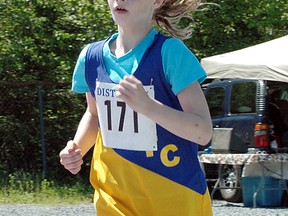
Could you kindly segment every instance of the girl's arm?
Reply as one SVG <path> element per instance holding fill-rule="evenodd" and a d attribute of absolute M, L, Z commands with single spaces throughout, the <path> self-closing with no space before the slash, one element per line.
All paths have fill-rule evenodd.
<path fill-rule="evenodd" d="M 98 132 L 98 117 L 96 105 L 96 102 L 91 93 L 86 93 L 87 108 L 80 122 L 77 130 L 73 140 L 76 145 L 81 149 L 82 155 L 83 156 L 85 155 L 94 144 L 96 140 Z"/>
<path fill-rule="evenodd" d="M 127 76 L 119 83 L 119 87 L 116 95 L 121 98 L 134 110 L 146 116 L 167 130 L 181 137 L 199 144 L 200 145 L 205 145 L 210 141 L 212 134 L 212 125 L 209 110 L 201 88 L 198 82 L 194 82 L 184 89 L 177 95 L 183 110 L 183 112 L 171 108 L 154 99 L 150 98 L 146 93 L 141 82 L 133 76 Z"/>
<path fill-rule="evenodd" d="M 90 93 L 86 93 L 87 107 L 86 111 L 83 116 L 80 122 L 74 138 L 73 140 L 68 141 L 66 147 L 59 153 L 60 159 L 60 163 L 68 170 L 73 174 L 77 174 L 81 170 L 81 166 L 83 162 L 82 158 L 89 150 L 94 144 L 97 136 L 98 130 L 98 118 L 96 105 L 95 100 Z"/>

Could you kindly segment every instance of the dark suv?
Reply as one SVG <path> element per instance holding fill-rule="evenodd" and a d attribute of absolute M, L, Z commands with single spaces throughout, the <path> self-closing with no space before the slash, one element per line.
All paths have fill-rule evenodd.
<path fill-rule="evenodd" d="M 232 139 L 231 142 L 237 141 L 233 148 L 225 150 L 230 153 L 243 153 L 247 152 L 249 148 L 253 148 L 272 153 L 277 152 L 288 152 L 288 83 L 272 81 L 237 79 L 231 80 L 215 80 L 208 84 L 204 84 L 203 88 L 209 107 L 214 128 L 228 128 L 232 129 L 232 135 L 238 139 Z M 224 187 L 235 186 L 240 186 L 239 178 L 242 168 L 238 166 L 227 165 L 222 168 L 227 170 L 226 175 L 220 185 Z M 236 202 L 241 200 L 241 190 L 221 189 L 220 191 L 223 197 L 228 201 L 232 201 Z M 216 179 L 215 176 L 217 173 L 217 165 L 204 164 L 206 176 L 207 179 Z M 229 145 L 233 147 L 233 142 Z M 216 153 L 218 149 L 214 149 Z M 212 147 L 213 154 L 213 146 Z"/>

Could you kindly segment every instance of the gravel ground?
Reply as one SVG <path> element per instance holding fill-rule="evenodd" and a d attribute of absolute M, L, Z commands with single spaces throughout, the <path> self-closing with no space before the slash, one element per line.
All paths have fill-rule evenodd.
<path fill-rule="evenodd" d="M 12 205 L 0 204 L 0 216 L 60 216 L 58 215 L 65 216 L 95 216 L 95 211 L 93 205 L 87 205 L 65 206 L 50 206 L 32 205 L 28 205 L 18 204 Z M 225 201 L 219 200 L 213 200 L 213 210 L 214 216 L 288 216 L 288 208 L 252 208 L 244 207 L 243 204 L 229 203 Z"/>

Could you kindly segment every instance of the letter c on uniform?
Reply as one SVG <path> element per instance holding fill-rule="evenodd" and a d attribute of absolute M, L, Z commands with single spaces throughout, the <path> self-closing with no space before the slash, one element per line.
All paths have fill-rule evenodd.
<path fill-rule="evenodd" d="M 172 160 L 169 160 L 168 155 L 170 151 L 175 152 L 178 150 L 177 146 L 173 145 L 174 144 L 170 144 L 166 146 L 161 150 L 161 151 L 160 155 L 162 163 L 166 166 L 169 167 L 173 167 L 179 164 L 180 160 L 180 157 L 178 156 L 174 156 Z"/>

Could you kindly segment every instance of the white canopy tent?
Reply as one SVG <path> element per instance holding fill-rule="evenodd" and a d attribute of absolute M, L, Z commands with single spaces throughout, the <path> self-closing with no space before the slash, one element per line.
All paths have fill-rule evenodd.
<path fill-rule="evenodd" d="M 231 78 L 252 79 L 259 79 L 275 81 L 279 81 L 288 82 L 288 35 L 283 37 L 253 46 L 239 50 L 219 55 L 209 57 L 201 59 L 201 64 L 208 74 L 208 78 L 215 79 L 227 79 Z"/>

